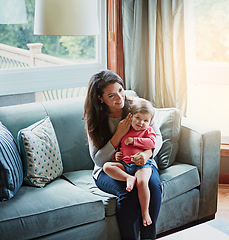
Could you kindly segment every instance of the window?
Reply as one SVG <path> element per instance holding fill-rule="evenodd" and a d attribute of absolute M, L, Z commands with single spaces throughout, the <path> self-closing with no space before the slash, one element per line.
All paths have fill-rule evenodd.
<path fill-rule="evenodd" d="M 187 71 L 188 89 L 188 103 L 187 116 L 205 124 L 207 124 L 221 130 L 222 138 L 222 143 L 229 143 L 229 112 L 227 106 L 229 99 L 229 43 L 229 0 L 193 0 L 191 1 L 185 0 L 185 20 L 186 42 Z"/>
<path fill-rule="evenodd" d="M 58 92 L 50 94 L 48 91 L 62 89 L 71 89 L 79 87 L 86 87 L 91 76 L 96 72 L 106 68 L 106 10 L 105 1 L 97 0 L 98 6 L 98 12 L 100 28 L 100 35 L 96 36 L 69 37 L 63 36 L 33 36 L 33 23 L 35 0 L 25 0 L 27 11 L 27 15 L 28 23 L 24 24 L 0 25 L 0 63 L 2 67 L 0 70 L 0 96 L 1 100 L 10 96 L 20 94 L 30 94 L 36 92 L 41 92 L 46 91 L 46 95 L 58 95 Z M 2 56 L 2 48 L 6 48 L 7 44 L 12 46 L 8 46 L 9 57 L 16 52 L 19 56 L 22 52 L 26 55 L 30 54 L 30 60 L 25 60 L 26 56 L 21 56 L 19 61 L 11 63 Z M 29 50 L 25 50 L 30 43 L 29 47 L 41 51 L 36 48 L 41 48 L 42 54 L 38 54 L 36 59 L 31 55 Z M 19 65 L 20 68 L 14 66 L 9 69 L 3 64 Z M 33 43 L 43 43 L 37 45 Z M 37 63 L 34 65 L 34 60 Z"/>

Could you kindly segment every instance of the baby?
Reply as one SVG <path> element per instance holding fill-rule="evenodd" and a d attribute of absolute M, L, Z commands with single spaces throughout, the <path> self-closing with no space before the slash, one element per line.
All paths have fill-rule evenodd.
<path fill-rule="evenodd" d="M 105 163 L 103 167 L 104 172 L 114 179 L 122 181 L 126 181 L 126 190 L 131 191 L 136 183 L 138 190 L 138 195 L 141 207 L 143 222 L 144 226 L 150 225 L 152 222 L 149 212 L 150 192 L 148 187 L 148 183 L 152 172 L 152 159 L 150 159 L 143 165 L 138 164 L 133 162 L 133 156 L 147 149 L 155 149 L 155 144 L 156 134 L 151 126 L 155 112 L 154 108 L 150 102 L 144 99 L 140 98 L 134 98 L 133 102 L 131 105 L 132 122 L 130 131 L 122 138 L 119 151 L 116 152 L 113 159 L 114 161 Z"/>

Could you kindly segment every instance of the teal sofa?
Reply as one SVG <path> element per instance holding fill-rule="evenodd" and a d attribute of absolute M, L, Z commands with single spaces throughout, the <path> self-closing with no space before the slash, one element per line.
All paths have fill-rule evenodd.
<path fill-rule="evenodd" d="M 51 120 L 59 143 L 63 164 L 63 174 L 43 188 L 34 187 L 23 184 L 14 197 L 9 200 L 0 202 L 0 240 L 6 240 L 42 239 L 53 240 L 73 239 L 78 240 L 85 239 L 89 240 L 104 239 L 111 240 L 120 239 L 116 218 L 116 197 L 100 191 L 96 186 L 92 178 L 93 164 L 89 154 L 84 126 L 83 115 L 84 98 L 57 100 L 48 102 L 19 105 L 0 108 L 0 120 L 17 140 L 18 131 L 48 116 Z M 191 223 L 213 218 L 217 209 L 217 195 L 220 152 L 220 132 L 184 118 L 180 121 L 178 109 L 156 109 L 156 119 L 162 131 L 164 148 L 157 159 L 160 169 L 160 175 L 162 183 L 162 203 L 157 223 L 157 233 L 160 234 Z M 127 91 L 130 96 L 135 92 Z"/>

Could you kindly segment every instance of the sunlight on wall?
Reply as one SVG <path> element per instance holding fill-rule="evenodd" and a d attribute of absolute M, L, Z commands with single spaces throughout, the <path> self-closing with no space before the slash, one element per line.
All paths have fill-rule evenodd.
<path fill-rule="evenodd" d="M 229 105 L 228 107 L 229 101 L 229 85 L 222 85 L 194 84 L 190 83 L 188 86 L 188 102 L 187 116 L 198 121 L 203 124 L 211 126 L 221 130 L 221 136 L 229 136 Z"/>

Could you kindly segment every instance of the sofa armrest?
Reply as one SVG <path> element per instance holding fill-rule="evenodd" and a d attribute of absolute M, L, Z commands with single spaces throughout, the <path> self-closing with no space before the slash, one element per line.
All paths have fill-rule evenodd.
<path fill-rule="evenodd" d="M 176 159 L 176 161 L 193 165 L 197 166 L 200 176 L 200 196 L 199 215 L 199 219 L 201 219 L 215 214 L 217 209 L 217 204 L 218 184 L 219 178 L 220 156 L 220 151 L 221 135 L 220 131 L 215 129 L 211 129 L 194 121 L 187 118 L 182 118 L 181 125 L 181 133 L 179 143 L 179 147 Z"/>

